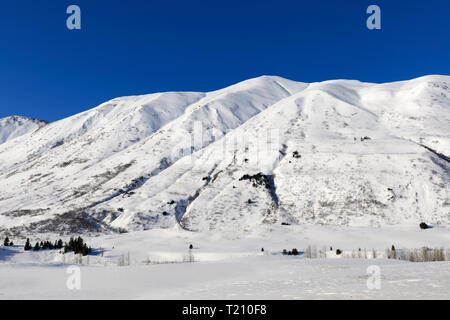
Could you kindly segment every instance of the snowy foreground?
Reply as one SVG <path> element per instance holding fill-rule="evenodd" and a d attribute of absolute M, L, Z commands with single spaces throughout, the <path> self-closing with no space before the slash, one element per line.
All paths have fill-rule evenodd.
<path fill-rule="evenodd" d="M 188 232 L 180 230 L 154 230 L 124 234 L 87 238 L 87 242 L 96 248 L 97 255 L 83 258 L 82 266 L 72 254 L 61 255 L 58 251 L 24 252 L 21 246 L 0 249 L 0 299 L 450 299 L 450 262 L 439 262 L 417 263 L 385 259 L 386 248 L 394 244 L 397 248 L 430 247 L 442 247 L 450 244 L 450 229 L 438 228 L 423 231 L 416 228 L 350 228 L 315 226 L 291 227 L 290 233 L 282 229 L 261 229 L 246 236 L 236 237 L 231 234 L 205 234 Z M 326 259 L 307 259 L 303 256 L 284 256 L 279 253 L 285 248 L 290 249 L 296 247 L 302 251 L 309 245 L 327 250 Z M 357 259 L 337 257 L 330 247 L 343 249 L 344 255 L 360 247 L 367 250 L 369 259 Z M 80 289 L 69 290 L 67 283 L 73 275 L 72 265 L 78 265 L 80 273 Z M 188 244 L 193 244 L 192 254 L 194 262 L 186 262 Z M 371 265 L 380 271 L 378 278 L 367 270 Z M 377 253 L 377 259 L 370 258 L 374 248 Z M 370 279 L 380 280 L 378 289 Z M 265 247 L 265 254 L 260 253 L 261 247 Z"/>
<path fill-rule="evenodd" d="M 81 267 L 81 290 L 67 290 L 66 283 L 68 276 L 65 266 L 26 266 L 0 265 L 1 276 L 0 299 L 450 299 L 450 262 L 434 263 L 414 263 L 377 259 L 376 261 L 355 259 L 313 260 L 280 256 L 270 257 L 256 257 L 238 258 L 227 261 L 204 262 L 181 264 L 117 267 Z M 366 284 L 368 278 L 367 267 L 375 263 L 381 268 L 381 289 L 369 290 Z"/>

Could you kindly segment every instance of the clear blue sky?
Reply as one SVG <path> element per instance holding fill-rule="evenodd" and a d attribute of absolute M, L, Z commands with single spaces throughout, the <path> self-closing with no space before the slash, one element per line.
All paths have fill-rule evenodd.
<path fill-rule="evenodd" d="M 341 0 L 325 1 L 279 0 L 275 1 L 253 0 L 200 1 L 104 0 L 13 0 L 0 2 L 0 117 L 16 114 L 53 121 L 86 110 L 114 97 L 163 91 L 207 91 L 221 88 L 248 78 L 264 75 L 277 75 L 299 81 L 310 82 L 341 78 L 375 82 L 383 82 L 408 79 L 428 74 L 450 74 L 450 0 Z M 82 12 L 82 31 L 69 31 L 66 27 L 66 8 L 72 4 L 80 5 Z M 371 4 L 380 5 L 382 13 L 382 30 L 369 31 L 366 27 L 366 9 Z"/>

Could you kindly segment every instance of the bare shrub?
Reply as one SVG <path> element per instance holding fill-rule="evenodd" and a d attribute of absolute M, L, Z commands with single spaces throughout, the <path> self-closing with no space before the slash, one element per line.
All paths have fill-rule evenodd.
<path fill-rule="evenodd" d="M 318 251 L 316 246 L 313 246 L 312 249 L 312 258 L 316 258 L 314 259 L 318 258 Z"/>
<path fill-rule="evenodd" d="M 188 254 L 185 255 L 183 259 L 183 262 L 190 263 L 195 262 L 195 259 L 193 254 L 190 250 L 188 253 Z"/>
<path fill-rule="evenodd" d="M 323 246 L 322 250 L 319 251 L 319 258 L 324 259 L 327 257 L 326 254 L 327 249 L 326 246 Z"/>
<path fill-rule="evenodd" d="M 450 249 L 438 248 L 433 249 L 426 247 L 411 249 L 396 249 L 393 245 L 391 248 L 387 248 L 385 252 L 385 258 L 414 262 L 427 262 L 450 261 Z M 365 259 L 376 259 L 384 256 L 373 248 L 370 253 L 365 249 L 360 249 L 343 252 L 340 248 L 336 250 L 336 255 L 341 255 L 342 258 Z M 309 259 L 323 258 L 327 258 L 326 252 L 327 248 L 325 247 L 319 250 L 314 246 L 309 245 L 304 251 L 304 256 Z"/>
<path fill-rule="evenodd" d="M 409 259 L 401 259 L 404 260 L 408 260 L 412 262 L 430 262 L 445 261 L 449 261 L 450 256 L 447 256 L 445 252 L 444 248 L 439 248 L 431 249 L 426 247 L 422 247 L 424 248 L 418 249 L 409 250 L 407 255 Z"/>
<path fill-rule="evenodd" d="M 305 257 L 309 259 L 313 258 L 312 257 L 312 249 L 310 245 L 305 249 Z"/>
<path fill-rule="evenodd" d="M 304 254 L 306 258 L 311 259 L 316 259 L 320 256 L 322 256 L 320 252 L 318 251 L 316 246 L 307 245 L 309 246 L 304 250 Z"/>
<path fill-rule="evenodd" d="M 125 266 L 125 258 L 123 254 L 119 257 L 118 262 L 117 266 L 118 265 L 120 267 Z"/>

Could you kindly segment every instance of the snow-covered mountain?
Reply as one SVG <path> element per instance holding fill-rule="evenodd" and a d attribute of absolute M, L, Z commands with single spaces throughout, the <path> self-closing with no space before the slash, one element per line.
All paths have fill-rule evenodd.
<path fill-rule="evenodd" d="M 172 92 L 113 99 L 93 109 L 51 124 L 0 144 L 0 228 L 12 232 L 80 232 L 181 227 L 190 230 L 234 230 L 240 233 L 260 224 L 287 224 L 307 223 L 364 226 L 429 223 L 439 225 L 450 225 L 450 76 L 429 76 L 407 81 L 385 84 L 362 83 L 357 81 L 337 80 L 306 84 L 275 77 L 264 76 L 242 82 L 224 89 L 208 93 Z"/>
<path fill-rule="evenodd" d="M 16 138 L 20 136 L 34 131 L 42 127 L 48 123 L 46 121 L 40 120 L 19 116 L 11 116 L 4 118 L 0 119 L 0 144 L 4 143 L 9 140 Z"/>

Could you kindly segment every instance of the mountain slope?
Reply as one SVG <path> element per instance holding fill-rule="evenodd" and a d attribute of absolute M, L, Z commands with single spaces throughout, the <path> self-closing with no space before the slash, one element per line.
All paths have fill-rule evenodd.
<path fill-rule="evenodd" d="M 16 138 L 23 135 L 34 131 L 46 125 L 48 123 L 41 120 L 33 119 L 25 117 L 17 116 L 12 116 L 0 119 L 0 145 L 8 141 Z"/>
<path fill-rule="evenodd" d="M 5 190 L 0 199 L 0 226 L 14 232 L 77 232 L 126 229 L 131 230 L 180 226 L 190 230 L 246 230 L 263 223 L 310 223 L 348 225 L 381 225 L 425 222 L 444 225 L 450 224 L 450 165 L 447 158 L 450 153 L 450 135 L 448 129 L 450 122 L 450 76 L 429 76 L 407 81 L 380 85 L 344 80 L 337 80 L 310 84 L 298 83 L 277 77 L 259 77 L 211 93 L 166 93 L 114 99 L 96 108 L 46 126 L 40 130 L 0 146 L 0 186 Z"/>

